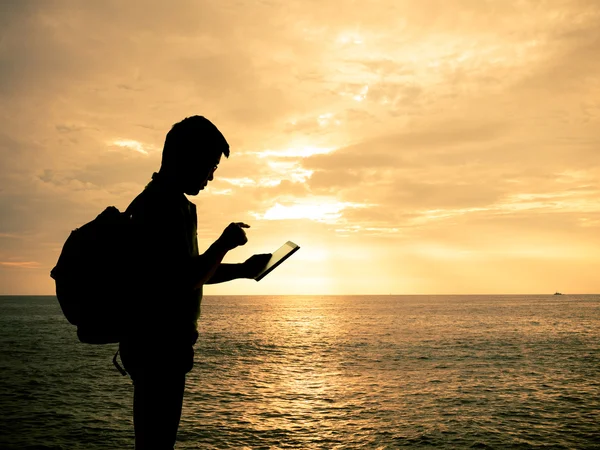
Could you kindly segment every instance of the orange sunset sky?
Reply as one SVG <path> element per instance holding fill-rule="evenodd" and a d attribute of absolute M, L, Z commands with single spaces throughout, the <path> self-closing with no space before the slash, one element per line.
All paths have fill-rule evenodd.
<path fill-rule="evenodd" d="M 190 115 L 205 115 L 223 131 L 231 146 L 231 157 L 223 160 L 210 186 L 197 197 L 200 249 L 206 249 L 230 221 L 249 222 L 249 244 L 230 253 L 225 261 L 238 263 L 254 253 L 273 251 L 289 239 L 302 246 L 299 253 L 259 283 L 245 279 L 205 288 L 205 294 L 365 294 L 598 293 L 600 289 L 600 4 L 597 0 L 541 1 L 482 0 L 276 1 L 32 1 L 0 2 L 0 294 L 54 294 L 54 284 L 49 274 L 70 231 L 93 218 L 110 204 L 124 209 L 159 168 L 163 139 L 172 124 Z"/>

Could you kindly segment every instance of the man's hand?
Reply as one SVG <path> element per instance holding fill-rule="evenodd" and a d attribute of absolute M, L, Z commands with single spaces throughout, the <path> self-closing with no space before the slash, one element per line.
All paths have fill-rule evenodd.
<path fill-rule="evenodd" d="M 243 278 L 254 279 L 265 267 L 269 261 L 272 255 L 269 253 L 265 254 L 256 254 L 252 256 L 243 263 L 241 265 L 241 269 Z"/>
<path fill-rule="evenodd" d="M 250 226 L 244 223 L 240 222 L 234 222 L 227 226 L 217 241 L 221 245 L 229 251 L 239 246 L 246 244 L 248 240 L 244 230 L 244 228 L 250 228 Z"/>

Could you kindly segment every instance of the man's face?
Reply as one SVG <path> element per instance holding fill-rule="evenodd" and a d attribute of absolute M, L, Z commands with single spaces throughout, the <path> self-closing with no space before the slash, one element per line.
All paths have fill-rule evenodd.
<path fill-rule="evenodd" d="M 190 166 L 186 168 L 186 174 L 184 182 L 184 192 L 188 195 L 196 196 L 196 195 L 207 186 L 208 182 L 213 180 L 215 172 L 221 160 L 221 153 L 217 157 L 207 158 L 207 159 L 194 164 L 190 164 Z"/>

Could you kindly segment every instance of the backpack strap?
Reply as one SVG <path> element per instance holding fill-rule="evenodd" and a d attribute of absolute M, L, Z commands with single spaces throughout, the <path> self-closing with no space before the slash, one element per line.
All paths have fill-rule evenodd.
<path fill-rule="evenodd" d="M 128 375 L 127 374 L 126 370 L 118 363 L 117 359 L 118 353 L 119 355 L 119 351 L 118 349 L 113 358 L 113 363 L 119 372 L 124 376 Z"/>

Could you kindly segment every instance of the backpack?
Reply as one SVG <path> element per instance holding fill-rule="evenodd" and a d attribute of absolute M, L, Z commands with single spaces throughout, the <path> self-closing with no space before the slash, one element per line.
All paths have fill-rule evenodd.
<path fill-rule="evenodd" d="M 138 268 L 136 235 L 131 215 L 132 203 L 123 214 L 114 206 L 108 207 L 92 221 L 72 231 L 66 241 L 57 262 L 50 275 L 55 280 L 57 297 L 63 313 L 70 323 L 77 326 L 77 336 L 81 342 L 92 344 L 119 343 L 124 334 L 133 309 Z"/>

